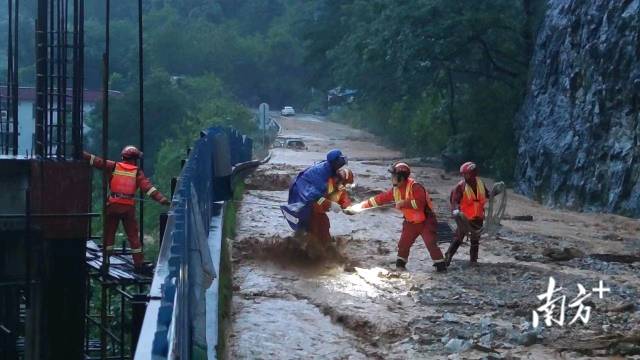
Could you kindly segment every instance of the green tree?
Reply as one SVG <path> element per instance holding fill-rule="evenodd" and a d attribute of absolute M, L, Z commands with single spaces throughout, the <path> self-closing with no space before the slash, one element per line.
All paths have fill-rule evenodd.
<path fill-rule="evenodd" d="M 310 26 L 302 33 L 307 59 L 312 65 L 311 79 L 323 79 L 324 88 L 343 85 L 360 90 L 357 111 L 368 113 L 365 126 L 383 135 L 409 152 L 436 155 L 442 153 L 450 166 L 455 166 L 464 159 L 477 161 L 495 173 L 510 177 L 513 164 L 508 159 L 514 152 L 512 121 L 523 96 L 526 83 L 532 33 L 533 1 L 514 2 L 507 0 L 475 1 L 419 0 L 411 1 L 357 0 L 343 1 L 325 0 L 308 7 L 303 13 Z"/>

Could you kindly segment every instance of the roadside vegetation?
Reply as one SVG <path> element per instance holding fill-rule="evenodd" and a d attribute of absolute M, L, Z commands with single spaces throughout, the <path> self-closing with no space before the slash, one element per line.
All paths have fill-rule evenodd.
<path fill-rule="evenodd" d="M 321 0 L 306 2 L 289 0 L 144 0 L 143 5 L 144 18 L 145 94 L 145 171 L 163 192 L 169 192 L 169 179 L 177 174 L 186 150 L 201 129 L 213 125 L 231 125 L 246 133 L 255 131 L 252 109 L 262 102 L 270 103 L 272 111 L 291 104 L 300 112 L 325 112 L 330 107 L 330 118 L 372 131 L 390 145 L 405 151 L 408 156 L 442 157 L 451 170 L 464 160 L 475 160 L 485 173 L 507 180 L 512 179 L 516 152 L 513 122 L 523 98 L 536 31 L 545 9 L 543 0 L 504 0 L 459 2 L 444 0 L 424 0 L 392 2 L 381 0 Z M 111 3 L 110 88 L 121 93 L 110 98 L 110 158 L 117 158 L 123 145 L 138 143 L 137 3 L 120 1 Z M 101 89 L 101 59 L 104 49 L 104 1 L 86 0 L 85 39 L 86 89 Z M 85 117 L 88 127 L 86 149 L 100 153 L 102 104 Z M 22 86 L 33 82 L 33 49 L 23 45 L 20 56 Z M 339 86 L 357 91 L 353 102 L 327 103 L 327 92 Z M 35 4 L 25 3 L 21 9 L 24 38 L 32 32 Z M 146 205 L 146 227 L 156 234 L 158 206 Z M 0 52 L 4 48 L 5 38 L 0 36 Z M 96 176 L 95 187 L 100 189 L 100 178 Z M 6 21 L 6 14 L 0 14 L 0 22 Z"/>

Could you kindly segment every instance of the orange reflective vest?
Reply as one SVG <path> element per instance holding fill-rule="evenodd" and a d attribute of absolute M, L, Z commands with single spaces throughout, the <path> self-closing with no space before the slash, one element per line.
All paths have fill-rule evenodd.
<path fill-rule="evenodd" d="M 135 201 L 134 198 L 137 187 L 136 177 L 137 177 L 138 166 L 122 162 L 117 162 L 114 169 L 110 183 L 110 190 L 111 194 L 109 198 L 109 203 L 114 203 L 128 205 L 134 205 Z"/>
<path fill-rule="evenodd" d="M 476 189 L 475 193 L 470 185 L 465 182 L 465 187 L 463 196 L 460 202 L 460 211 L 469 219 L 484 219 L 484 208 L 486 201 L 485 186 L 480 178 L 476 178 Z"/>
<path fill-rule="evenodd" d="M 321 205 L 327 200 L 338 203 L 343 194 L 344 190 L 342 187 L 338 187 L 334 178 L 329 178 L 327 185 L 327 190 L 326 195 L 322 197 L 317 201 L 318 205 Z"/>
<path fill-rule="evenodd" d="M 420 223 L 426 220 L 426 209 L 418 209 L 416 200 L 413 193 L 413 185 L 416 184 L 415 180 L 413 178 L 409 178 L 406 183 L 404 197 L 402 193 L 398 187 L 393 187 L 393 193 L 394 199 L 396 203 L 403 200 L 409 200 L 411 204 L 412 208 L 405 208 L 401 209 L 402 212 L 406 220 L 411 223 Z M 433 204 L 429 194 L 425 187 L 426 201 L 427 205 L 432 212 L 433 210 Z"/>

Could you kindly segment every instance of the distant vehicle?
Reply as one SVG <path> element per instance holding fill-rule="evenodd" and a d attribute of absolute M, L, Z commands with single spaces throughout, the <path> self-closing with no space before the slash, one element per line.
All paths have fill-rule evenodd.
<path fill-rule="evenodd" d="M 308 150 L 308 148 L 302 140 L 298 139 L 288 139 L 286 143 L 285 147 L 290 149 L 301 150 Z"/>
<path fill-rule="evenodd" d="M 278 147 L 297 150 L 308 150 L 308 148 L 304 142 L 299 138 L 293 138 L 277 137 L 274 142 L 273 147 Z"/>
<path fill-rule="evenodd" d="M 295 115 L 295 111 L 293 107 L 289 106 L 285 106 L 281 111 L 281 115 L 284 116 L 293 116 Z"/>
<path fill-rule="evenodd" d="M 339 86 L 335 88 L 328 91 L 327 98 L 327 102 L 329 106 L 335 106 L 345 104 L 349 104 L 355 102 L 358 91 L 354 89 L 347 89 Z"/>

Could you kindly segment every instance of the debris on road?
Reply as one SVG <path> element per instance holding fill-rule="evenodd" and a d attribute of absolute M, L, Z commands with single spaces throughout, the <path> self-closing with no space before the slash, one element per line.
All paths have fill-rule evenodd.
<path fill-rule="evenodd" d="M 447 274 L 436 274 L 423 243 L 414 244 L 406 272 L 394 271 L 397 236 L 401 227 L 401 214 L 392 208 L 350 216 L 331 212 L 331 232 L 336 236 L 329 253 L 319 257 L 311 256 L 292 234 L 277 208 L 254 206 L 256 202 L 277 205 L 286 202 L 287 192 L 283 182 L 276 186 L 277 179 L 294 176 L 307 165 L 324 157 L 328 140 L 339 134 L 348 140 L 334 140 L 331 144 L 350 154 L 349 166 L 355 173 L 357 185 L 351 194 L 357 202 L 390 186 L 386 171 L 390 161 L 358 161 L 353 158 L 403 158 L 400 154 L 380 147 L 368 134 L 334 123 L 287 118 L 281 124 L 286 135 L 302 137 L 309 148 L 305 153 L 277 148 L 270 162 L 255 172 L 237 214 L 238 224 L 233 246 L 234 283 L 232 333 L 228 347 L 230 358 L 289 358 L 368 359 L 442 358 L 463 359 L 518 359 L 584 358 L 638 355 L 637 327 L 640 322 L 640 264 L 635 254 L 640 254 L 640 244 L 637 240 L 640 221 L 611 215 L 585 214 L 549 209 L 511 192 L 506 211 L 511 214 L 526 214 L 527 220 L 505 221 L 494 236 L 484 235 L 480 241 L 483 247 L 478 266 L 469 266 L 469 244 L 463 243 Z M 416 176 L 431 192 L 440 227 L 451 223 L 448 196 L 457 179 L 441 169 L 417 166 Z M 562 325 L 532 327 L 532 312 L 544 304 L 537 297 L 547 291 L 549 276 L 554 277 L 566 297 L 567 312 Z M 577 312 L 567 306 L 578 293 L 578 283 L 591 292 L 602 279 L 611 291 L 601 300 L 595 292 L 582 303 L 591 309 L 589 322 L 568 324 Z"/>

